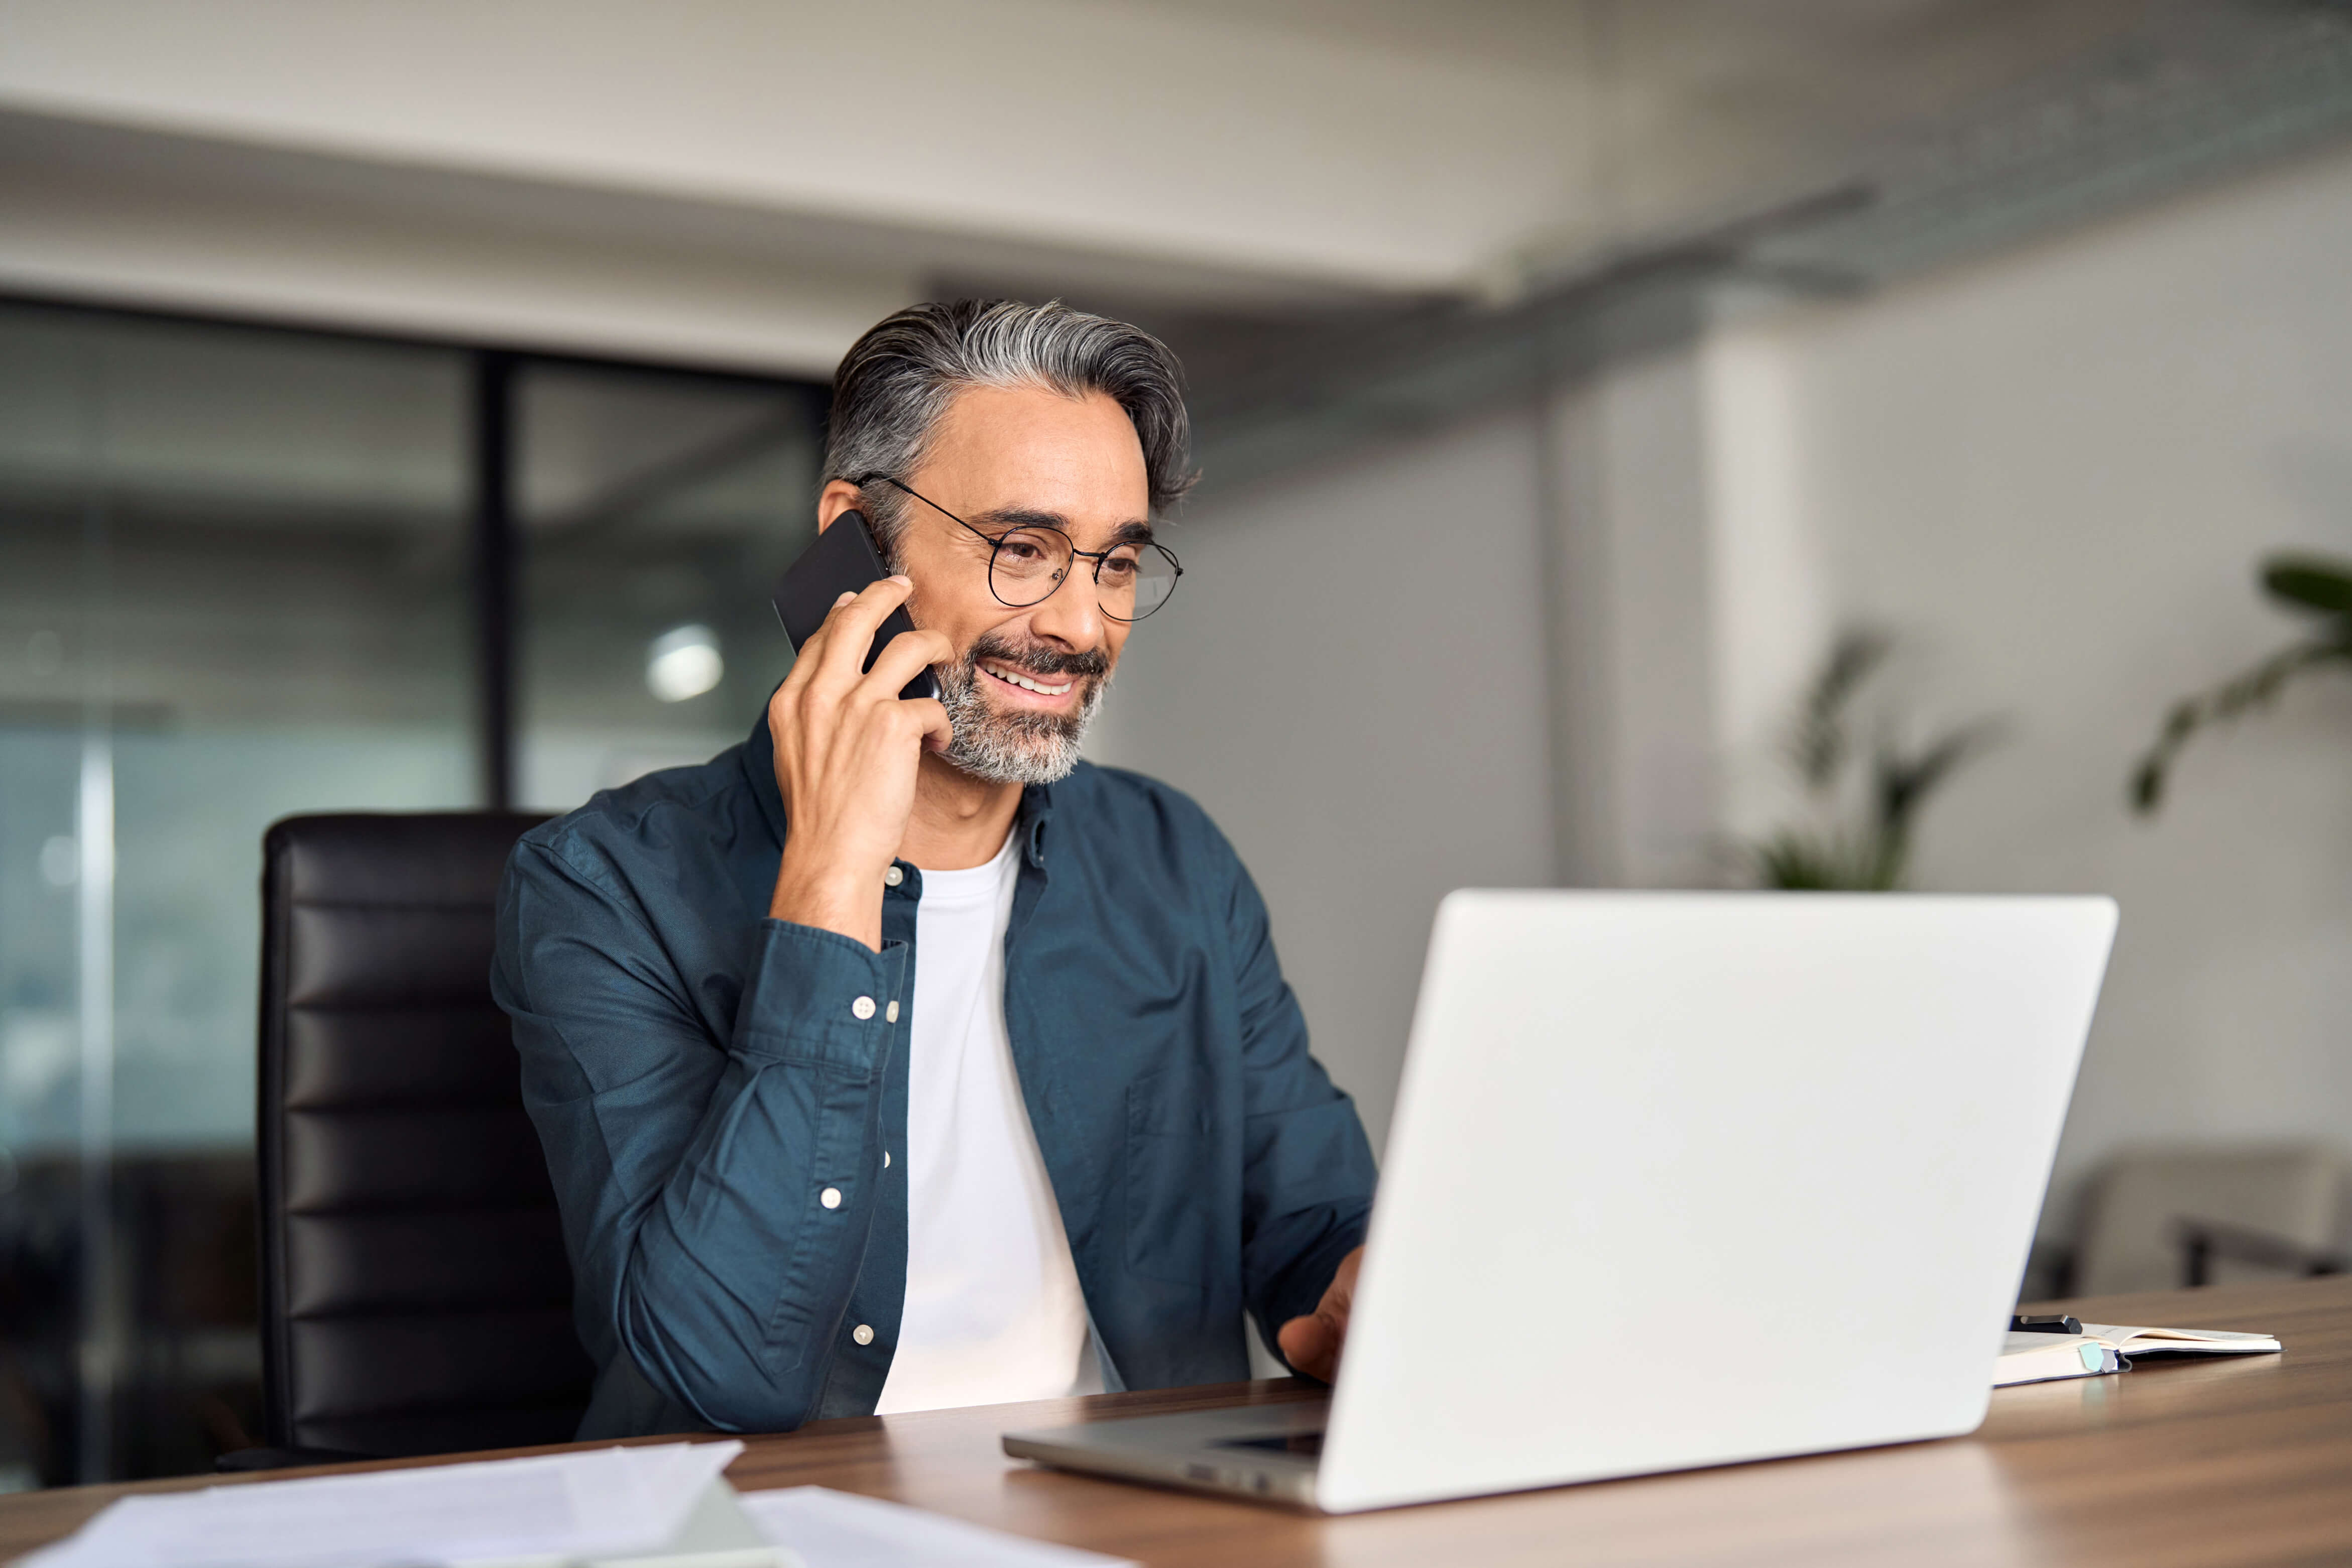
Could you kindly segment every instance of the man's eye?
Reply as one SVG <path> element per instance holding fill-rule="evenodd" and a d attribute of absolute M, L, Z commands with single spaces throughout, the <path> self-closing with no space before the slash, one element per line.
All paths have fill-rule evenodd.
<path fill-rule="evenodd" d="M 1041 542 L 1024 535 L 1008 535 L 999 541 L 996 548 L 1000 559 L 1017 564 L 1034 564 L 1045 560 L 1046 555 Z"/>
<path fill-rule="evenodd" d="M 1101 574 L 1105 580 L 1123 583 L 1131 580 L 1139 569 L 1139 560 L 1133 554 L 1122 554 L 1110 556 L 1102 562 Z"/>

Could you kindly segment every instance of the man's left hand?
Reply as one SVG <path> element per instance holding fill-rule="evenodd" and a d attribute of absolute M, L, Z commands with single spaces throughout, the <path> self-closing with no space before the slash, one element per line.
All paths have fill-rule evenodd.
<path fill-rule="evenodd" d="M 1348 1326 L 1354 1290 L 1365 1249 L 1360 1246 L 1343 1259 L 1313 1314 L 1295 1318 L 1281 1326 L 1277 1337 L 1282 1354 L 1297 1373 L 1328 1384 L 1335 1382 Z"/>

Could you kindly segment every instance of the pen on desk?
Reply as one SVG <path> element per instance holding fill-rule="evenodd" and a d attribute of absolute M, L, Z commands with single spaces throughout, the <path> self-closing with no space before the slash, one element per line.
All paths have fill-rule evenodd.
<path fill-rule="evenodd" d="M 2037 1333 L 2078 1335 L 2084 1333 L 2082 1322 L 2072 1315 L 2011 1315 L 2010 1333 Z"/>

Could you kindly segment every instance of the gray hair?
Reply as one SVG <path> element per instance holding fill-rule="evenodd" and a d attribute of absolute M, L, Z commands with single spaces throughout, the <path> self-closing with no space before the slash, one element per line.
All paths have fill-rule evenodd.
<path fill-rule="evenodd" d="M 851 347 L 835 373 L 824 477 L 852 482 L 877 472 L 908 481 L 921 465 L 938 423 L 958 393 L 969 387 L 1039 386 L 1074 398 L 1100 392 L 1127 412 L 1141 444 L 1152 509 L 1163 510 L 1183 497 L 1197 476 L 1186 470 L 1191 435 L 1179 361 L 1160 341 L 1133 326 L 1076 310 L 1055 300 L 1037 307 L 1007 300 L 962 300 L 909 306 L 874 326 Z M 906 497 L 879 485 L 866 489 L 861 505 L 887 553 L 903 521 Z"/>

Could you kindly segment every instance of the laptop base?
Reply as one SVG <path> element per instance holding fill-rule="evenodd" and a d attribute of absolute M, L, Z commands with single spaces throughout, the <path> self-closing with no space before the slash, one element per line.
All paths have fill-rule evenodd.
<path fill-rule="evenodd" d="M 1298 1508 L 1315 1509 L 1315 1486 L 1322 1434 L 1330 1410 L 1328 1397 L 1289 1403 L 1099 1421 L 1068 1427 L 1005 1433 L 1002 1440 L 1004 1453 L 1061 1469 Z"/>

